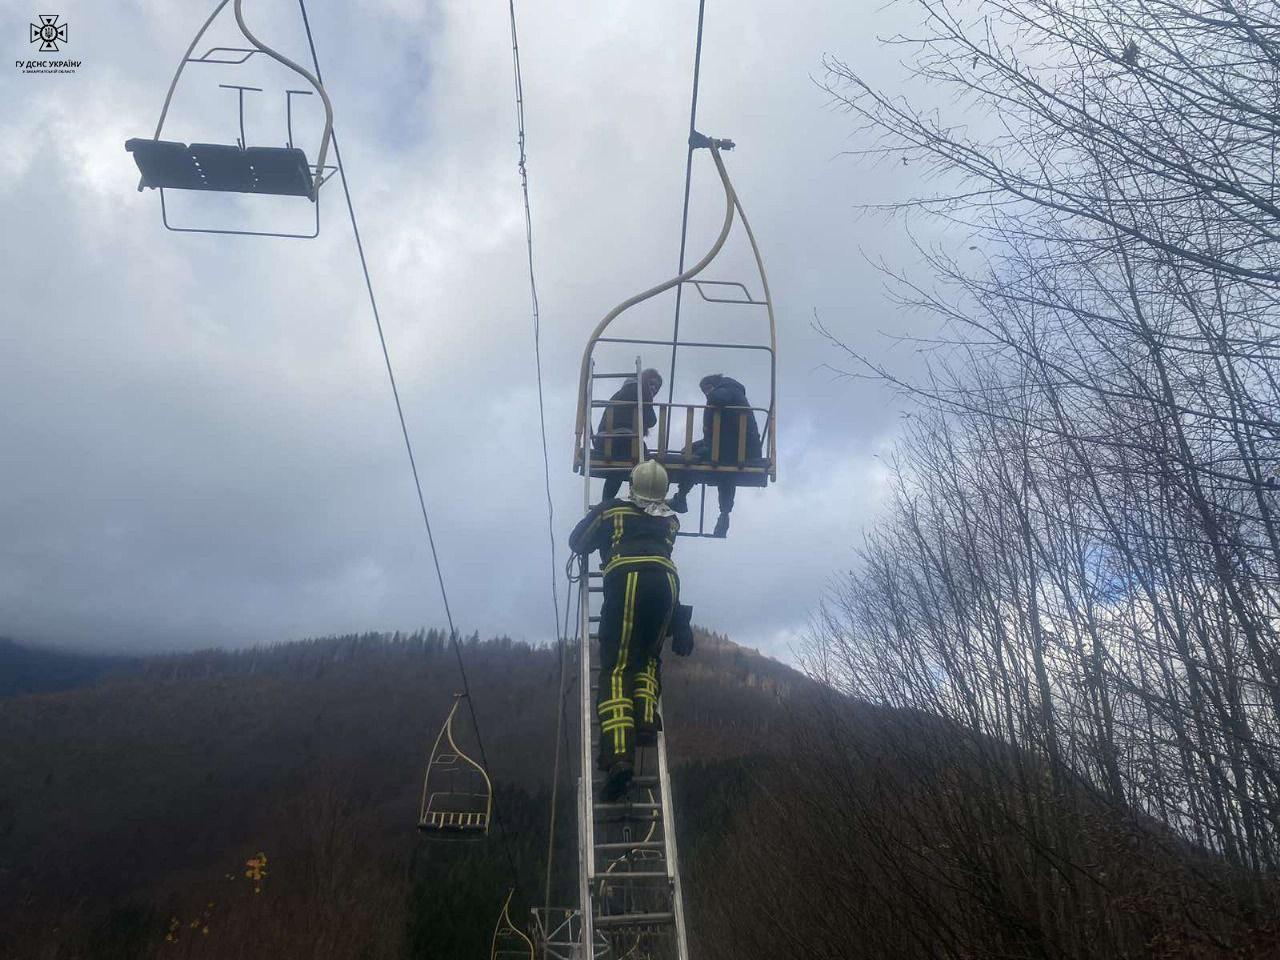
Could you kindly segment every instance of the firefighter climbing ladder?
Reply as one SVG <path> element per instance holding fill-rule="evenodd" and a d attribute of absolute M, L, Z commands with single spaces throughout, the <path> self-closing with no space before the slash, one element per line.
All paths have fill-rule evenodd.
<path fill-rule="evenodd" d="M 581 635 L 578 653 L 580 682 L 579 881 L 582 909 L 580 943 L 596 943 L 596 956 L 607 943 L 609 958 L 635 957 L 656 960 L 687 960 L 688 952 L 664 732 L 659 731 L 654 746 L 636 748 L 636 773 L 626 794 L 615 803 L 598 801 L 604 775 L 595 770 L 593 759 L 598 750 L 600 733 L 594 702 L 600 671 L 592 650 L 598 642 L 599 611 L 603 590 L 602 575 L 591 561 L 580 597 Z"/>
<path fill-rule="evenodd" d="M 580 560 L 578 654 L 580 735 L 578 801 L 580 919 L 577 957 L 587 960 L 586 944 L 592 944 L 591 956 L 623 960 L 688 960 L 688 949 L 666 746 L 662 723 L 653 745 L 637 747 L 635 776 L 626 794 L 615 803 L 596 800 L 605 778 L 594 766 L 600 733 L 595 700 L 601 673 L 593 655 L 597 652 L 604 585 L 596 558 Z M 643 437 L 645 397 L 640 387 L 643 361 L 637 356 L 632 371 L 597 372 L 592 354 L 597 343 L 653 344 L 677 350 L 681 341 L 606 337 L 608 325 L 626 310 L 684 283 L 711 283 L 694 279 L 714 260 L 726 242 L 736 216 L 746 231 L 758 268 L 764 298 L 729 301 L 767 307 L 769 338 L 765 344 L 697 344 L 735 349 L 767 350 L 774 371 L 775 335 L 773 309 L 759 251 L 720 154 L 734 144 L 694 133 L 689 147 L 709 150 L 725 193 L 725 218 L 714 244 L 698 262 L 675 277 L 625 301 L 605 316 L 589 337 L 581 368 L 575 467 L 584 478 L 584 509 L 592 506 L 591 478 L 617 476 L 648 456 Z M 771 375 L 769 408 L 765 411 L 765 456 L 753 461 L 722 464 L 690 462 L 688 428 L 683 451 L 668 451 L 665 437 L 675 404 L 658 404 L 658 446 L 654 454 L 672 474 L 703 482 L 731 473 L 738 483 L 764 486 L 775 474 L 774 386 Z M 607 442 L 592 430 L 597 410 L 604 409 L 606 424 L 615 401 L 595 399 L 595 384 L 614 384 L 634 379 L 636 400 L 629 431 L 609 430 Z M 630 457 L 619 458 L 617 447 L 630 447 Z M 692 423 L 694 406 L 686 405 L 687 422 Z"/>

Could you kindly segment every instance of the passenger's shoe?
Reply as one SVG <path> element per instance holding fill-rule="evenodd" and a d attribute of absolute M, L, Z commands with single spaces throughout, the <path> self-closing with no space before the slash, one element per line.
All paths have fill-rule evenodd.
<path fill-rule="evenodd" d="M 609 803 L 616 802 L 624 796 L 633 777 L 633 764 L 622 759 L 613 764 L 609 771 L 602 795 L 603 801 Z"/>
<path fill-rule="evenodd" d="M 687 495 L 682 491 L 676 493 L 669 502 L 670 509 L 679 514 L 684 514 L 688 512 Z"/>
<path fill-rule="evenodd" d="M 715 537 L 722 538 L 726 537 L 730 522 L 730 515 L 727 513 L 721 513 L 718 518 L 714 528 L 713 535 Z"/>

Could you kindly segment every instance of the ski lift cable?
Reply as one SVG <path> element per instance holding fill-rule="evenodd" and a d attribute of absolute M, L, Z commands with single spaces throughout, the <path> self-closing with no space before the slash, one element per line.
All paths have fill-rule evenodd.
<path fill-rule="evenodd" d="M 699 0 L 692 85 L 689 131 L 689 145 L 687 154 L 683 201 L 682 221 L 677 274 L 684 274 L 685 265 L 693 157 L 695 148 L 693 144 L 696 128 L 696 120 L 699 90 L 700 68 L 704 27 L 705 0 Z M 673 342 L 668 383 L 668 405 L 674 401 L 675 377 L 683 287 L 683 283 L 677 285 L 673 327 Z"/>
<path fill-rule="evenodd" d="M 556 821 L 560 780 L 561 757 L 570 755 L 568 739 L 568 727 L 565 721 L 569 691 L 567 686 L 566 647 L 563 638 L 558 637 L 559 657 L 559 672 L 557 713 L 546 860 L 544 895 L 544 910 L 549 912 L 551 908 Z M 574 579 L 567 579 L 565 611 L 572 610 Z"/>
<path fill-rule="evenodd" d="M 481 761 L 486 771 L 490 769 L 466 671 L 458 633 L 453 619 L 439 557 L 410 437 L 369 270 L 337 137 L 336 131 L 330 131 L 335 158 L 367 291 L 408 457 L 452 643 L 459 670 L 463 691 L 476 735 Z M 298 0 L 304 27 L 318 83 L 322 85 L 321 73 L 305 0 Z M 513 878 L 519 877 L 496 795 L 493 800 L 493 813 L 504 840 L 503 846 Z"/>
<path fill-rule="evenodd" d="M 540 328 L 540 310 L 536 281 L 526 145 L 527 141 L 524 114 L 524 99 L 515 0 L 508 0 L 517 129 L 518 167 L 521 185 L 532 318 L 540 432 L 544 472 L 551 585 L 559 668 L 557 713 L 545 875 L 544 907 L 550 909 L 561 759 L 561 734 L 566 728 L 564 722 L 567 696 L 566 681 L 566 647 L 558 596 L 557 560 L 553 498 L 551 487 L 542 366 Z M 573 585 L 570 581 L 566 588 L 566 614 L 569 607 Z"/>
<path fill-rule="evenodd" d="M 553 499 L 551 489 L 542 368 L 540 329 L 540 309 L 535 275 L 532 224 L 528 180 L 523 87 L 514 0 L 509 0 L 509 6 L 518 143 L 518 169 L 520 174 L 526 235 L 526 246 L 532 316 L 541 444 L 544 464 L 544 486 L 547 506 L 548 530 L 551 570 L 551 591 L 558 642 L 562 632 L 562 623 L 558 597 L 557 564 Z"/>

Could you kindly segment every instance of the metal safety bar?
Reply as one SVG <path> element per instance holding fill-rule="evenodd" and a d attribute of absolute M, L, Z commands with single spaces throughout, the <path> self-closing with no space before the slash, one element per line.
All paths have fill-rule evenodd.
<path fill-rule="evenodd" d="M 769 409 L 761 407 L 651 402 L 644 405 L 656 409 L 658 437 L 656 450 L 650 457 L 664 462 L 675 453 L 693 462 L 693 452 L 695 417 L 697 411 L 712 410 L 713 418 L 710 452 L 706 460 L 719 464 L 722 437 L 721 423 L 724 411 L 739 412 L 736 465 L 747 461 L 746 447 L 748 422 L 741 413 L 764 414 L 765 426 L 761 433 L 762 449 L 767 441 L 767 436 L 772 424 Z M 603 431 L 589 430 L 590 448 L 594 451 L 599 440 L 603 445 L 614 441 L 631 439 L 632 452 L 631 461 L 636 464 L 642 460 L 637 448 L 645 431 L 638 430 L 620 431 L 613 428 L 614 408 L 629 405 L 631 401 L 591 400 L 590 408 L 605 410 Z M 684 410 L 685 437 L 682 449 L 678 451 L 668 449 L 672 409 Z M 728 467 L 733 463 L 719 465 Z"/>

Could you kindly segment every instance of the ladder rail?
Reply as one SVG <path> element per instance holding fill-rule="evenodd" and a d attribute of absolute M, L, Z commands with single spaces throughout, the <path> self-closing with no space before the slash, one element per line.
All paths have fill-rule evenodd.
<path fill-rule="evenodd" d="M 594 710 L 591 701 L 591 652 L 592 632 L 590 618 L 590 557 L 581 557 L 579 574 L 587 589 L 579 589 L 580 622 L 579 673 L 580 699 L 579 853 L 580 874 L 579 881 L 582 943 L 585 951 L 590 949 L 595 936 L 592 888 L 594 877 L 594 800 L 592 786 L 591 726 Z M 584 463 L 588 463 L 591 452 L 590 430 L 579 433 L 579 439 L 582 444 Z M 589 470 L 584 470 L 584 513 L 590 509 L 591 479 Z M 585 390 L 585 403 L 591 403 L 593 380 L 589 380 Z"/>
<path fill-rule="evenodd" d="M 677 849 L 674 816 L 664 731 L 660 730 L 657 736 L 657 750 L 659 774 L 659 786 L 662 808 L 663 839 L 665 844 L 665 857 L 670 885 L 675 925 L 676 947 L 678 960 L 688 960 L 687 939 L 681 880 L 678 868 Z"/>
<path fill-rule="evenodd" d="M 578 785 L 579 895 L 581 957 L 594 955 L 598 929 L 615 935 L 629 927 L 657 926 L 669 932 L 673 949 L 669 955 L 663 950 L 664 960 L 689 960 L 686 924 L 678 860 L 665 731 L 658 731 L 656 746 L 657 770 L 647 803 L 623 803 L 631 809 L 652 811 L 653 825 L 661 825 L 662 837 L 654 840 L 652 828 L 643 840 L 597 843 L 596 815 L 605 805 L 595 803 L 593 730 L 598 722 L 592 689 L 594 644 L 602 616 L 592 612 L 592 596 L 603 593 L 603 574 L 593 570 L 590 556 L 579 559 L 579 572 L 586 589 L 579 589 L 579 641 L 580 776 Z M 627 873 L 611 874 L 597 867 L 597 856 L 632 849 L 662 850 L 662 872 L 629 875 L 639 880 L 664 880 L 671 903 L 670 909 L 631 916 L 597 914 L 604 883 L 626 882 Z M 635 357 L 637 462 L 644 460 L 643 431 L 644 397 L 642 357 Z M 590 360 L 580 414 L 588 423 L 593 409 L 594 359 Z M 593 432 L 588 428 L 577 435 L 584 463 L 589 463 Z M 583 512 L 591 509 L 591 471 L 583 471 Z M 646 936 L 637 929 L 637 937 Z"/>

